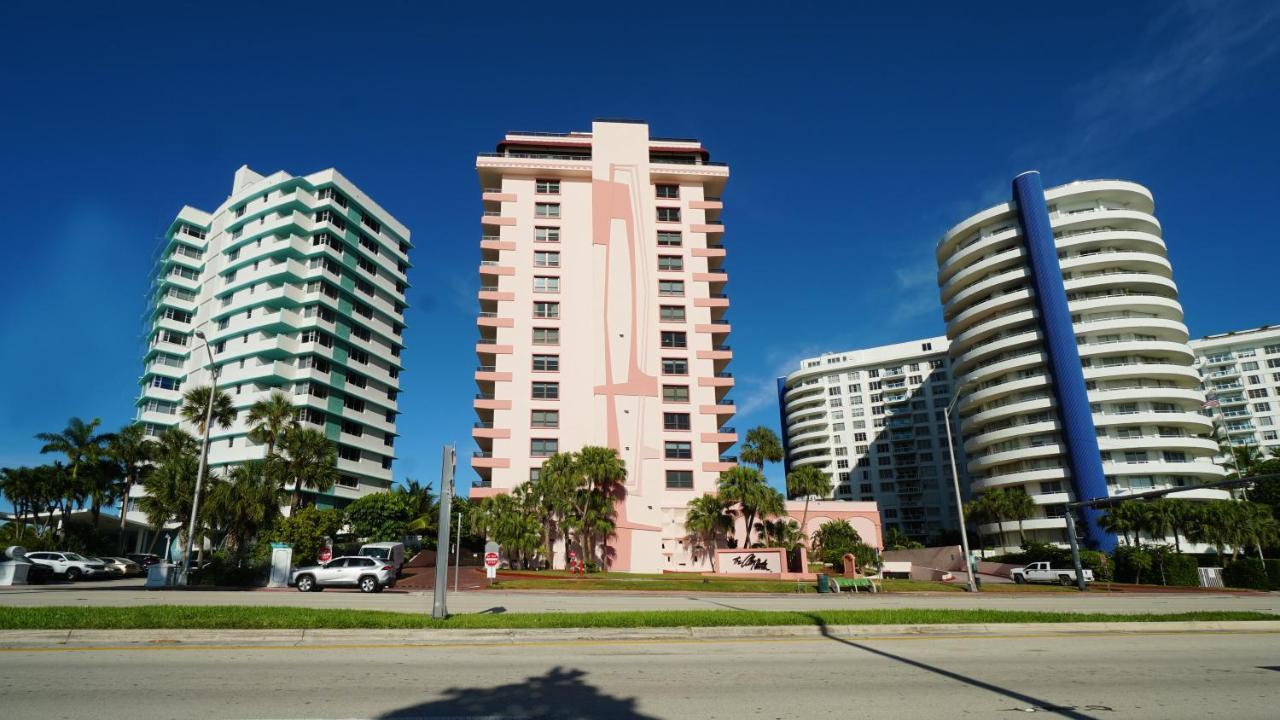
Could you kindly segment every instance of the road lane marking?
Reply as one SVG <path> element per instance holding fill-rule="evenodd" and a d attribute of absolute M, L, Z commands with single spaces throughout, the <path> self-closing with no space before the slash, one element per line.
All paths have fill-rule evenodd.
<path fill-rule="evenodd" d="M 1141 637 L 1167 637 L 1184 635 L 1207 636 L 1251 636 L 1280 635 L 1280 630 L 1225 630 L 1205 631 L 1176 631 L 1067 633 L 1035 633 L 1011 635 L 927 635 L 848 636 L 844 635 L 788 637 L 682 638 L 627 638 L 619 639 L 544 641 L 409 643 L 362 643 L 254 645 L 187 644 L 158 642 L 144 645 L 41 647 L 0 647 L 0 654 L 82 652 L 220 651 L 248 651 L 408 649 L 517 648 L 592 647 L 634 645 L 769 643 L 810 643 L 837 640 L 855 640 L 859 642 L 900 641 L 1063 639 L 1111 639 Z"/>

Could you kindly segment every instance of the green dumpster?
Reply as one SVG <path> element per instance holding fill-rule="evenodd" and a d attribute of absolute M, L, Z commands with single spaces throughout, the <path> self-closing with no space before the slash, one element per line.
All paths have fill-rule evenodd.
<path fill-rule="evenodd" d="M 828 574 L 821 573 L 817 575 L 818 585 L 818 593 L 831 593 Z"/>

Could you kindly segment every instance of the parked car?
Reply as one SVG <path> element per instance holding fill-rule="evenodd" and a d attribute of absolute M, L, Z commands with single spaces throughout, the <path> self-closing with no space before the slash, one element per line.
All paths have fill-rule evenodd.
<path fill-rule="evenodd" d="M 105 565 L 100 561 L 92 560 L 71 552 L 38 551 L 26 554 L 28 560 L 49 566 L 55 574 L 64 576 L 69 581 L 92 577 L 104 577 L 108 574 Z"/>
<path fill-rule="evenodd" d="M 126 558 L 118 557 L 103 557 L 98 559 L 103 562 L 108 572 L 112 573 L 120 577 L 133 577 L 146 575 L 146 571 L 137 563 Z"/>
<path fill-rule="evenodd" d="M 28 584 L 42 584 L 52 579 L 54 575 L 53 569 L 48 565 L 41 563 L 23 559 L 16 559 L 15 562 L 20 562 L 27 565 L 27 571 L 26 580 Z"/>
<path fill-rule="evenodd" d="M 1015 583 L 1056 583 L 1066 586 L 1076 583 L 1076 574 L 1074 569 L 1054 569 L 1049 562 L 1036 562 L 1020 568 L 1011 569 L 1011 576 Z M 1094 578 L 1091 570 L 1083 569 L 1085 583 L 1092 582 Z"/>
<path fill-rule="evenodd" d="M 393 566 L 397 577 L 401 575 L 405 562 L 405 547 L 403 543 L 395 542 L 378 542 L 376 543 L 367 543 L 361 546 L 358 552 L 359 555 L 382 560 Z"/>
<path fill-rule="evenodd" d="M 395 568 L 386 562 L 377 558 L 362 556 L 342 556 L 320 565 L 303 567 L 294 571 L 289 582 L 302 592 L 320 591 L 328 587 L 358 587 L 362 592 L 369 593 L 381 592 L 384 588 L 393 586 L 395 582 Z"/>
<path fill-rule="evenodd" d="M 150 566 L 161 562 L 161 558 L 153 554 L 141 553 L 143 554 L 126 554 L 125 558 L 139 564 L 145 573 Z"/>

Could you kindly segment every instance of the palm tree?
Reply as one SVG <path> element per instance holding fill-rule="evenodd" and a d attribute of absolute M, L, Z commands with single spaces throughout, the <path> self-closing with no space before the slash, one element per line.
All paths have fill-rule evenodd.
<path fill-rule="evenodd" d="M 595 557 L 595 537 L 600 534 L 604 558 L 600 565 L 602 570 L 606 569 L 608 553 L 608 539 L 614 528 L 615 500 L 622 495 L 627 472 L 624 462 L 615 449 L 598 446 L 585 446 L 577 453 L 576 468 L 586 484 L 576 507 L 586 545 L 582 548 L 586 559 Z"/>
<path fill-rule="evenodd" d="M 91 470 L 105 454 L 105 447 L 111 438 L 111 434 L 99 434 L 95 432 L 101 424 L 101 419 L 95 418 L 87 423 L 78 417 L 71 417 L 62 432 L 36 434 L 35 438 L 44 442 L 40 453 L 62 453 L 66 458 L 71 481 L 75 486 L 85 482 L 89 487 L 81 489 L 80 494 L 91 496 L 93 519 L 96 528 L 102 503 L 110 494 L 99 487 L 104 480 L 100 475 L 89 477 Z"/>
<path fill-rule="evenodd" d="M 190 435 L 176 427 L 165 431 L 161 439 L 162 450 L 158 455 L 159 461 L 154 470 L 142 481 L 146 494 L 139 499 L 139 507 L 145 513 L 157 536 L 161 534 L 166 524 L 172 522 L 179 526 L 179 539 L 184 538 L 190 523 L 198 464 L 198 449 Z"/>
<path fill-rule="evenodd" d="M 209 489 L 206 507 L 202 508 L 226 535 L 228 549 L 234 552 L 241 552 L 253 538 L 272 528 L 280 517 L 281 492 L 278 484 L 266 471 L 266 461 L 250 460 L 233 468 L 226 479 L 212 483 Z"/>
<path fill-rule="evenodd" d="M 733 530 L 734 523 L 729 511 L 731 504 L 716 495 L 707 494 L 694 498 L 689 502 L 684 526 L 692 543 L 704 542 L 709 548 L 708 553 L 713 573 L 716 569 L 716 554 L 719 538 Z"/>
<path fill-rule="evenodd" d="M 752 547 L 778 547 L 790 552 L 799 547 L 804 541 L 804 537 L 795 521 L 787 517 L 771 520 L 766 520 L 756 523 L 756 527 L 761 539 Z"/>
<path fill-rule="evenodd" d="M 267 399 L 260 399 L 250 406 L 247 418 L 250 429 L 248 437 L 255 443 L 263 443 L 267 445 L 265 457 L 274 456 L 275 447 L 281 435 L 289 429 L 297 425 L 297 412 L 288 396 L 279 390 L 273 390 Z"/>
<path fill-rule="evenodd" d="M 1020 488 L 1005 490 L 1002 494 L 1002 506 L 1007 516 L 1017 521 L 1020 540 L 1020 546 L 1025 548 L 1027 544 L 1022 522 L 1034 516 L 1037 507 L 1035 501 L 1025 492 Z"/>
<path fill-rule="evenodd" d="M 1153 542 L 1158 538 L 1166 538 L 1171 534 L 1175 534 L 1175 549 L 1179 546 L 1176 535 L 1177 531 L 1175 514 L 1177 511 L 1175 507 L 1179 501 L 1174 499 L 1160 498 L 1152 500 L 1148 500 L 1142 504 L 1143 514 L 1143 526 L 1152 538 Z"/>
<path fill-rule="evenodd" d="M 180 415 L 184 421 L 196 426 L 201 437 L 206 433 L 205 418 L 207 413 L 211 387 L 206 385 L 194 387 L 186 391 L 183 396 L 183 404 L 180 410 Z M 215 396 L 213 402 L 212 417 L 213 425 L 225 429 L 230 428 L 236 419 L 236 412 L 230 395 L 220 389 Z"/>
<path fill-rule="evenodd" d="M 300 426 L 289 429 L 279 438 L 278 445 L 282 452 L 271 460 L 270 471 L 283 490 L 292 487 L 292 497 L 290 505 L 291 515 L 296 512 L 302 502 L 303 489 L 326 493 L 335 484 L 338 474 L 336 468 L 337 448 L 321 431 Z"/>
<path fill-rule="evenodd" d="M 769 427 L 759 426 L 749 430 L 741 446 L 739 454 L 743 462 L 755 465 L 763 476 L 765 462 L 779 462 L 783 460 L 783 447 L 780 439 Z"/>
<path fill-rule="evenodd" d="M 573 506 L 574 497 L 583 480 L 576 454 L 567 452 L 555 454 L 543 461 L 537 480 L 527 484 L 534 486 L 530 490 L 536 494 L 536 514 L 543 529 L 543 545 L 549 568 L 553 567 L 555 558 L 554 547 L 557 530 L 562 534 L 566 556 L 569 547 L 570 517 Z"/>
<path fill-rule="evenodd" d="M 830 493 L 831 483 L 828 475 L 812 465 L 803 465 L 786 476 L 787 492 L 792 498 L 803 497 L 805 502 L 800 523 L 801 533 L 805 533 L 809 503 L 812 496 L 826 497 Z"/>
<path fill-rule="evenodd" d="M 412 511 L 414 519 L 410 522 L 407 531 L 415 534 L 430 536 L 433 531 L 437 529 L 438 505 L 430 481 L 424 484 L 410 478 L 405 478 L 402 484 L 395 487 L 394 492 L 402 496 Z"/>
<path fill-rule="evenodd" d="M 1273 516 L 1270 508 L 1260 503 L 1252 502 L 1238 502 L 1236 510 L 1236 524 L 1239 541 L 1237 549 L 1250 545 L 1257 547 L 1261 558 L 1262 547 L 1275 542 L 1280 535 L 1280 525 Z"/>
<path fill-rule="evenodd" d="M 1233 533 L 1231 526 L 1234 520 L 1232 511 L 1236 501 L 1228 500 L 1220 500 L 1196 504 L 1186 530 L 1187 538 L 1193 542 L 1209 544 L 1214 546 L 1220 562 L 1224 561 L 1225 555 L 1224 547 L 1233 541 Z"/>
<path fill-rule="evenodd" d="M 965 519 L 974 522 L 979 541 L 979 545 L 982 549 L 985 557 L 986 546 L 981 528 L 992 521 L 993 516 L 987 494 L 983 494 L 964 504 L 963 508 Z"/>
<path fill-rule="evenodd" d="M 1141 533 L 1148 528 L 1148 516 L 1140 501 L 1127 500 L 1110 507 L 1099 523 L 1103 529 L 1113 533 L 1123 534 L 1127 543 L 1141 549 Z"/>
<path fill-rule="evenodd" d="M 981 497 L 990 521 L 994 522 L 997 528 L 997 545 L 1002 548 L 1006 546 L 1004 535 L 1004 521 L 1010 516 L 1009 505 L 1009 491 L 1004 488 L 994 488 L 984 492 Z"/>
<path fill-rule="evenodd" d="M 118 553 L 123 555 L 125 548 L 125 534 L 128 505 L 132 489 L 137 484 L 155 456 L 156 444 L 149 439 L 142 424 L 134 423 L 123 427 L 108 443 L 107 453 L 123 470 L 124 484 L 121 494 L 121 503 L 118 545 Z"/>
<path fill-rule="evenodd" d="M 785 504 L 781 494 L 767 484 L 761 470 L 739 466 L 722 472 L 718 482 L 720 496 L 729 503 L 738 503 L 744 518 L 744 537 L 740 547 L 750 547 L 752 529 L 757 518 L 763 519 L 784 514 Z"/>
<path fill-rule="evenodd" d="M 906 550 L 924 548 L 923 544 L 911 539 L 897 526 L 892 526 L 885 532 L 884 539 L 884 545 L 886 550 Z"/>

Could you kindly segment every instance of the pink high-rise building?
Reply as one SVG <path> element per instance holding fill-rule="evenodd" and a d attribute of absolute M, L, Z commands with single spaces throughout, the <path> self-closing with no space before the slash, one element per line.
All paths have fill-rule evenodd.
<path fill-rule="evenodd" d="M 730 173 L 726 164 L 714 162 L 698 140 L 651 138 L 646 123 L 600 120 L 586 133 L 509 133 L 494 152 L 476 157 L 483 200 L 475 408 L 479 419 L 472 433 L 479 447 L 471 462 L 479 477 L 471 498 L 506 492 L 535 476 L 546 456 L 595 444 L 615 448 L 627 465 L 626 499 L 618 504 L 611 569 L 638 572 L 709 569 L 709 561 L 693 555 L 682 524 L 689 499 L 715 490 L 719 472 L 734 466 L 734 459 L 722 456 L 739 438 L 726 424 L 732 416 L 729 333 L 721 194 Z"/>

